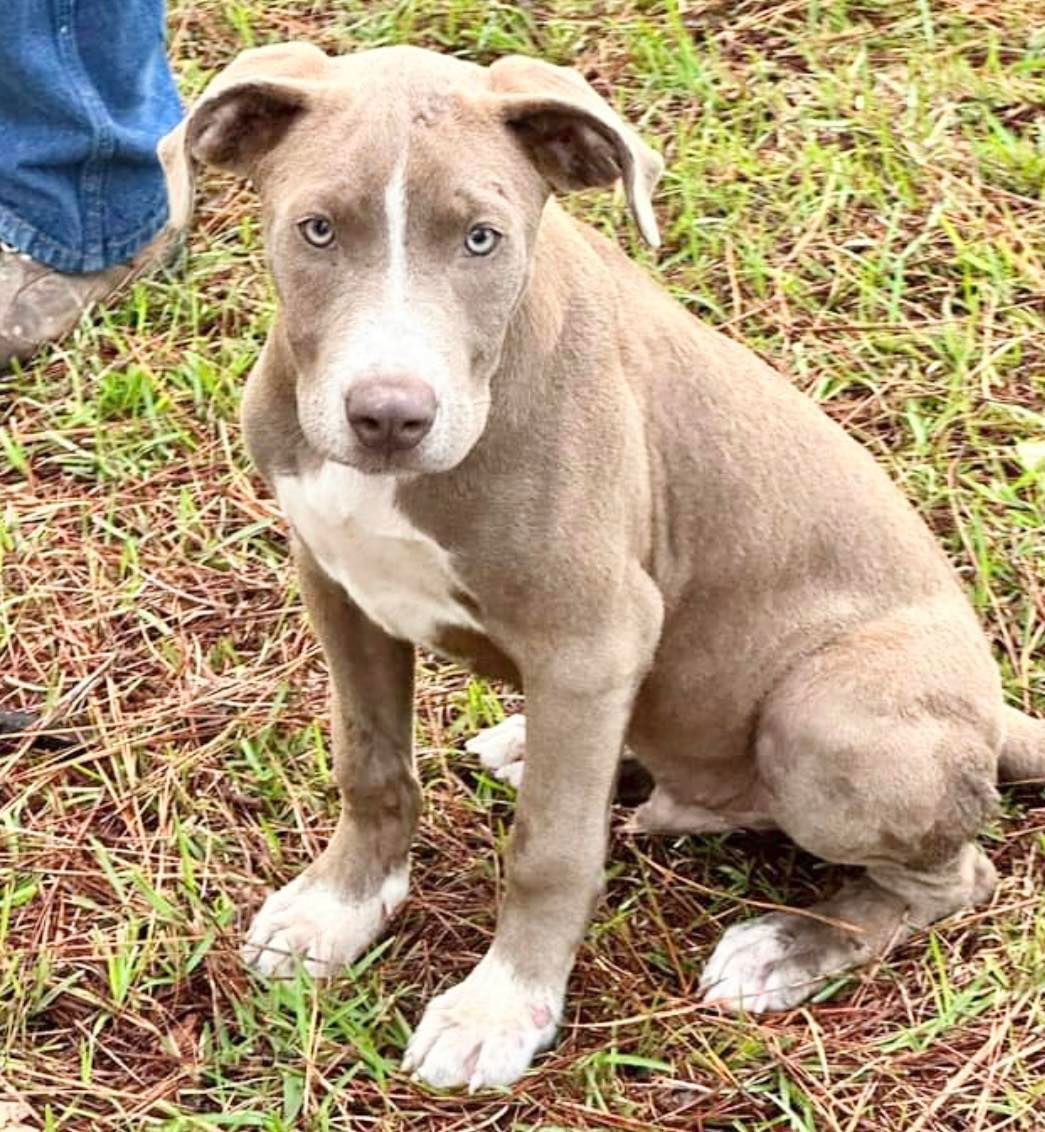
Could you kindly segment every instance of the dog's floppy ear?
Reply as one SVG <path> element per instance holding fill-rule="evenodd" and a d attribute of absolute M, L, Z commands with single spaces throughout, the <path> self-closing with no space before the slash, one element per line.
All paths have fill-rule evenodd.
<path fill-rule="evenodd" d="M 518 134 L 542 175 L 557 189 L 564 190 L 611 184 L 621 178 L 632 214 L 646 243 L 658 247 L 659 233 L 651 202 L 652 192 L 663 170 L 663 161 L 612 109 L 576 71 L 523 56 L 507 56 L 494 63 L 488 71 L 493 90 L 501 95 L 498 108 L 505 122 Z"/>
<path fill-rule="evenodd" d="M 166 177 L 171 227 L 182 228 L 188 223 L 193 207 L 196 163 L 203 162 L 249 176 L 258 158 L 273 147 L 309 103 L 311 82 L 321 77 L 329 59 L 321 50 L 308 43 L 292 42 L 246 50 L 212 81 L 178 126 L 159 141 L 157 152 Z"/>

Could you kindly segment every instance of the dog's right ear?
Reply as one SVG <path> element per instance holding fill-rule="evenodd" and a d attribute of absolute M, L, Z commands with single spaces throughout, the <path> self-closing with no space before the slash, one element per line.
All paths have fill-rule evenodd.
<path fill-rule="evenodd" d="M 320 79 L 330 60 L 322 51 L 309 43 L 293 42 L 246 50 L 214 78 L 183 120 L 158 143 L 157 152 L 166 177 L 171 228 L 185 228 L 191 216 L 194 200 L 196 164 L 201 162 L 250 176 L 259 158 L 276 145 L 293 121 L 306 111 L 316 79 Z"/>

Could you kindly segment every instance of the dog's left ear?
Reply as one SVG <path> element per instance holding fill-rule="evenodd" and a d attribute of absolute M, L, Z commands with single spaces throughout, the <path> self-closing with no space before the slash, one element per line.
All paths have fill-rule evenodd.
<path fill-rule="evenodd" d="M 499 110 L 505 122 L 517 133 L 540 172 L 555 189 L 566 190 L 623 182 L 631 212 L 645 241 L 653 247 L 659 246 L 659 233 L 651 202 L 652 192 L 663 170 L 663 162 L 575 70 L 522 56 L 509 56 L 496 61 L 489 69 L 490 84 L 499 95 Z"/>
<path fill-rule="evenodd" d="M 330 60 L 321 50 L 305 42 L 292 42 L 246 50 L 214 78 L 180 124 L 158 142 L 157 152 L 166 177 L 171 228 L 185 228 L 193 210 L 197 163 L 210 164 L 249 176 L 260 157 L 276 145 L 293 121 L 306 111 L 317 79 L 321 79 Z"/>

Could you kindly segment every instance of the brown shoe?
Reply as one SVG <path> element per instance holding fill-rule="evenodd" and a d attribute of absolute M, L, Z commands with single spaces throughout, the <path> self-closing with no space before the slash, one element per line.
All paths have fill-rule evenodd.
<path fill-rule="evenodd" d="M 58 341 L 74 328 L 89 307 L 110 299 L 125 289 L 138 277 L 168 265 L 177 258 L 181 245 L 180 235 L 165 227 L 132 261 L 98 272 L 75 274 L 61 273 L 0 242 L 0 371 L 5 370 L 13 359 L 25 360 L 49 343 Z"/>

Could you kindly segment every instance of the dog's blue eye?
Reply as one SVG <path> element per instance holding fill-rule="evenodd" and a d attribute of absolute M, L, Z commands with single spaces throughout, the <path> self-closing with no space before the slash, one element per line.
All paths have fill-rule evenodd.
<path fill-rule="evenodd" d="M 485 256 L 490 254 L 501 240 L 501 233 L 487 225 L 475 225 L 468 231 L 465 242 L 465 247 L 469 254 L 476 256 Z"/>
<path fill-rule="evenodd" d="M 314 215 L 299 222 L 298 227 L 305 240 L 312 245 L 319 248 L 328 246 L 334 240 L 334 229 L 332 223 L 324 217 Z"/>

